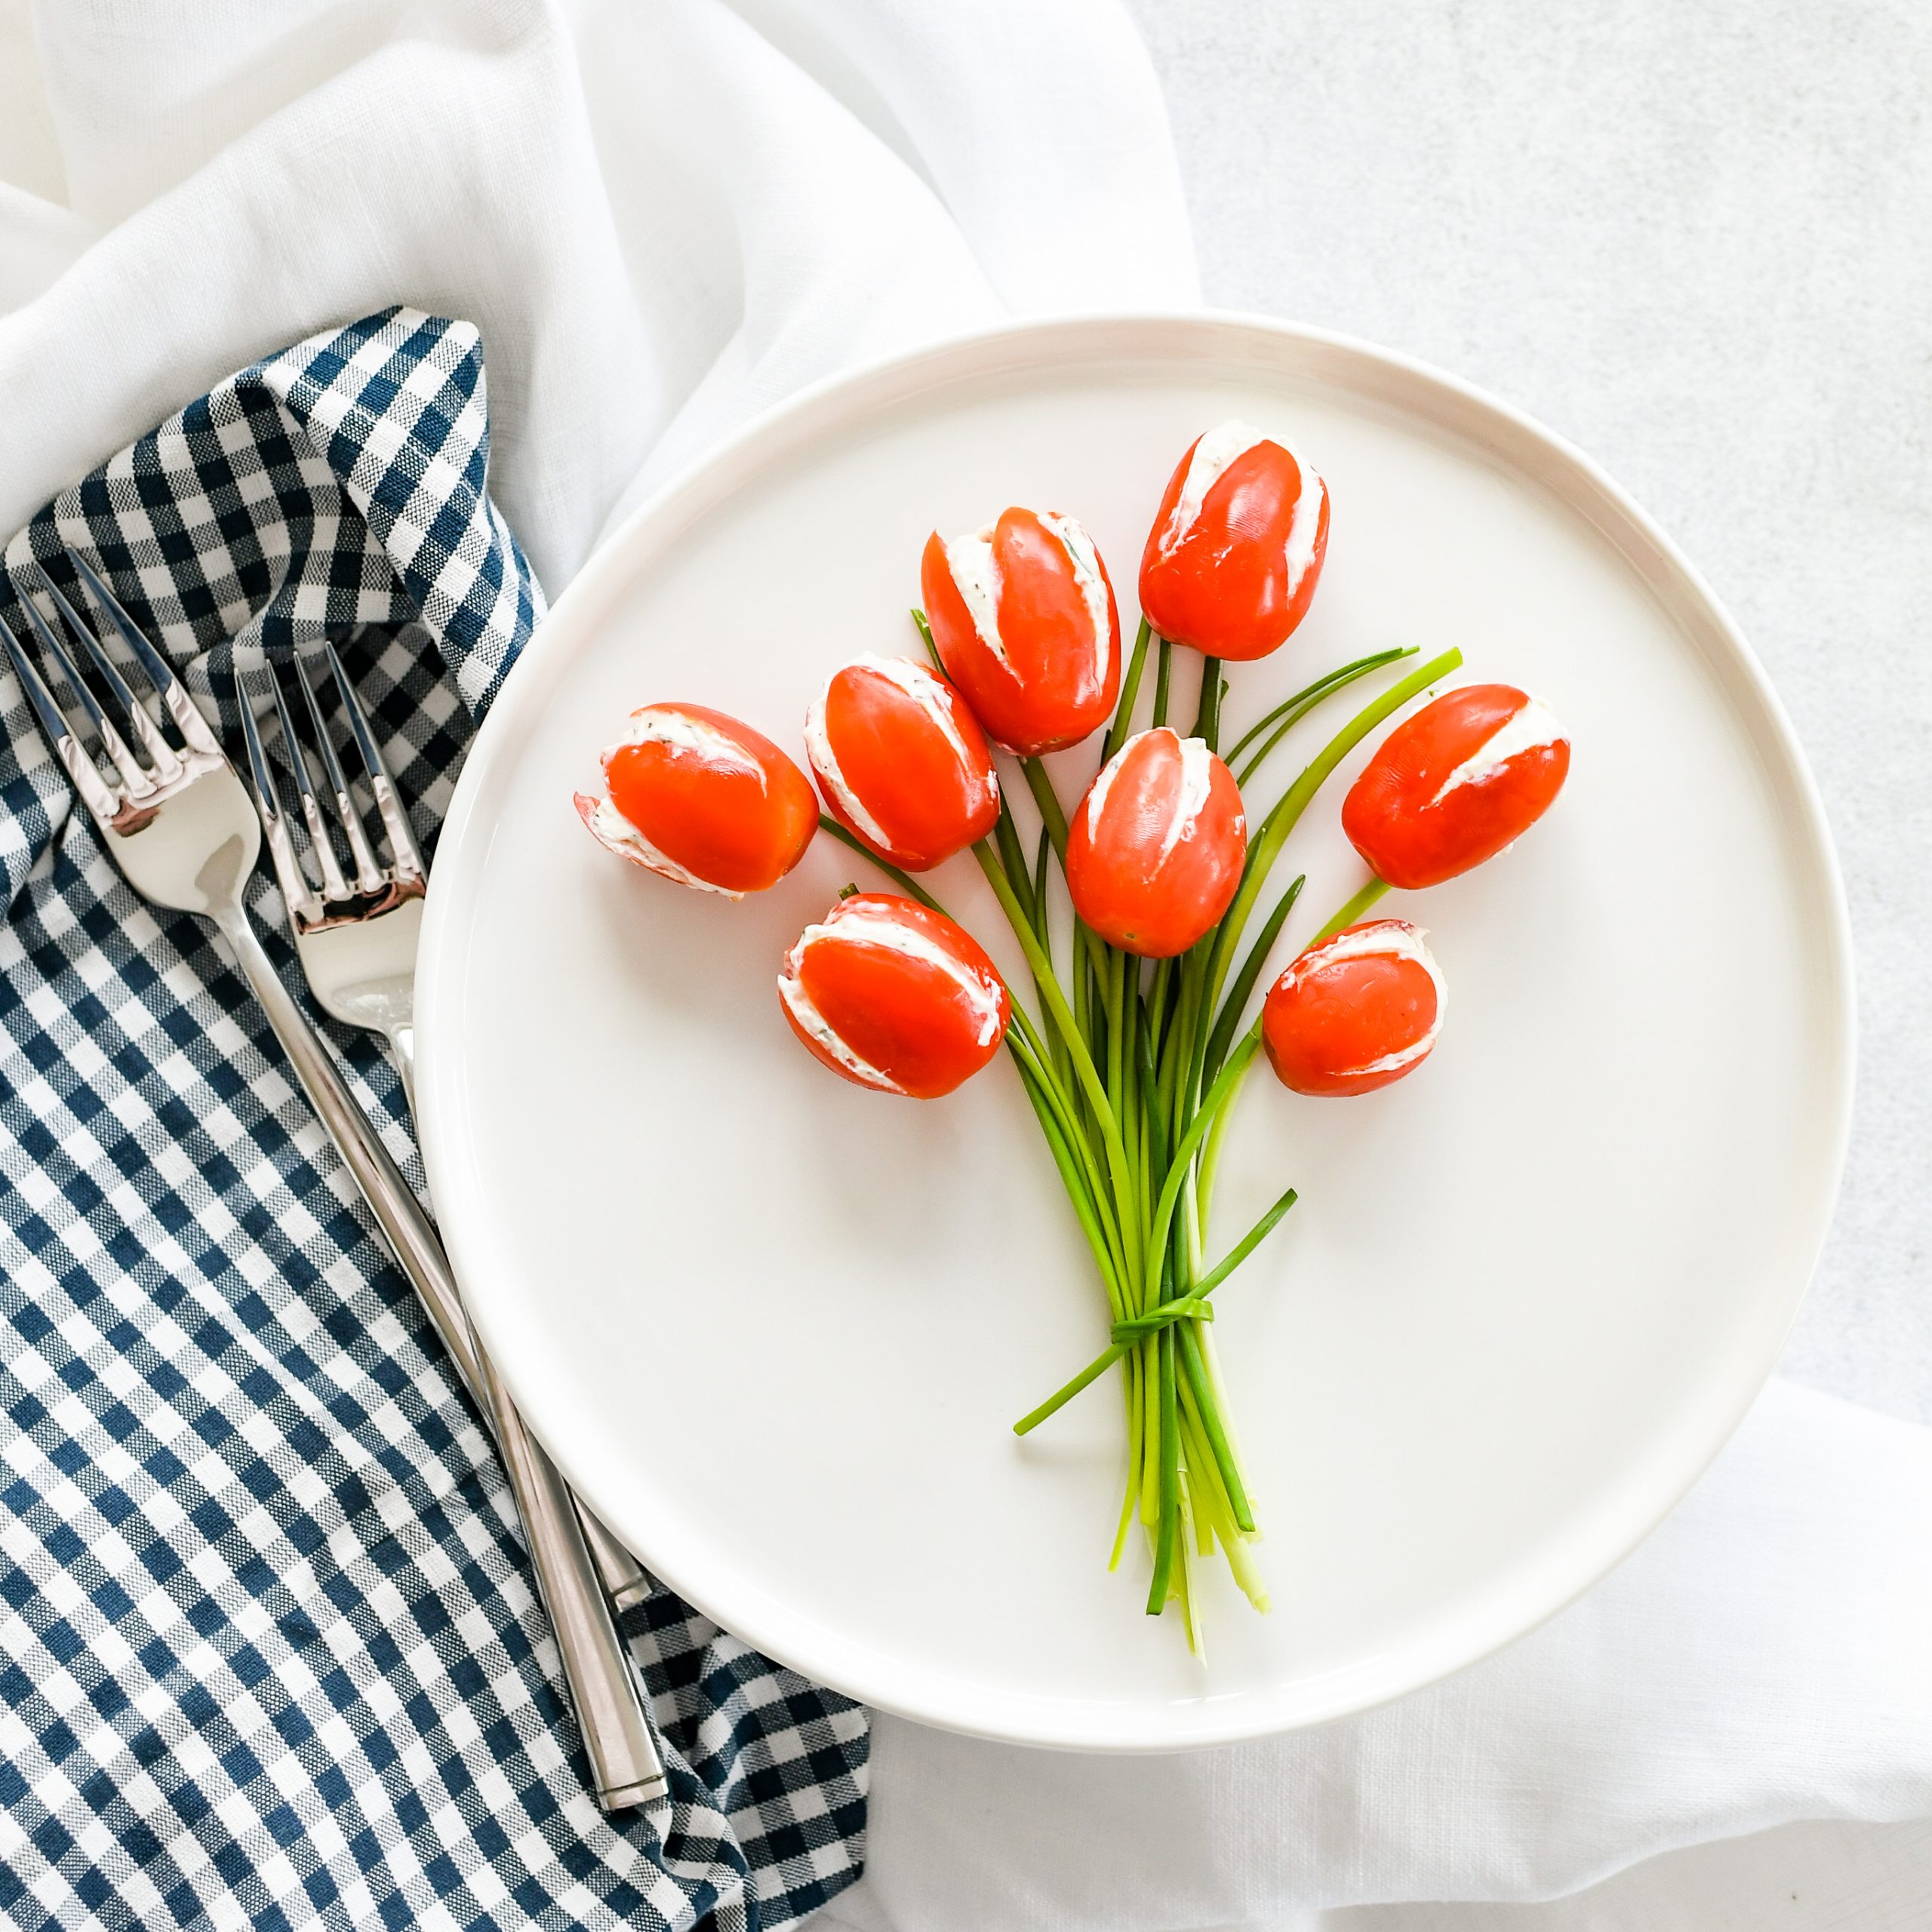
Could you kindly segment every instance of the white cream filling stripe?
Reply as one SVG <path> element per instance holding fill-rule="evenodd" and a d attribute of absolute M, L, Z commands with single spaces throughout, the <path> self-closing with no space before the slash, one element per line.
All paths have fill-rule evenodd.
<path fill-rule="evenodd" d="M 1292 601 L 1313 562 L 1321 514 L 1327 494 L 1324 481 L 1298 454 L 1295 455 L 1302 481 L 1284 546 L 1287 598 Z"/>
<path fill-rule="evenodd" d="M 1208 801 L 1211 786 L 1214 755 L 1204 741 L 1196 737 L 1180 740 L 1181 783 L 1176 807 L 1164 835 L 1157 866 L 1164 866 L 1183 837 L 1189 834 Z"/>
<path fill-rule="evenodd" d="M 1177 501 L 1162 537 L 1162 553 L 1170 552 L 1183 540 L 1199 517 L 1206 494 L 1235 461 L 1258 444 L 1271 440 L 1287 451 L 1296 462 L 1302 481 L 1284 546 L 1287 597 L 1291 601 L 1312 565 L 1327 491 L 1324 481 L 1297 452 L 1250 425 L 1229 420 L 1204 433 L 1196 443 Z"/>
<path fill-rule="evenodd" d="M 998 607 L 1001 580 L 992 546 L 997 523 L 955 539 L 944 546 L 948 567 L 982 642 L 1002 665 L 1011 666 L 998 626 Z M 1075 519 L 1055 512 L 1035 512 L 1066 553 L 1092 627 L 1100 682 L 1104 686 L 1112 670 L 1113 632 L 1107 591 L 1092 539 Z"/>
<path fill-rule="evenodd" d="M 604 769 L 619 750 L 650 743 L 663 743 L 674 751 L 694 753 L 711 763 L 755 777 L 761 791 L 769 793 L 768 780 L 761 764 L 746 749 L 719 728 L 672 706 L 641 706 L 629 715 L 624 737 L 601 755 Z M 610 851 L 677 883 L 738 900 L 745 895 L 701 878 L 656 848 L 610 801 L 606 796 L 592 800 L 592 811 L 580 814 L 591 831 Z"/>
<path fill-rule="evenodd" d="M 888 659 L 866 653 L 842 669 L 863 668 L 881 676 L 902 691 L 943 735 L 964 773 L 971 774 L 976 760 L 959 729 L 949 690 L 924 666 L 906 659 Z M 835 672 L 817 694 L 807 713 L 805 736 L 810 761 L 854 824 L 875 844 L 891 849 L 894 842 L 878 824 L 846 780 L 829 740 L 825 714 L 832 684 L 841 673 Z M 989 768 L 985 774 L 984 789 L 989 801 L 998 798 L 998 780 Z"/>
<path fill-rule="evenodd" d="M 1447 984 L 1425 942 L 1426 931 L 1399 920 L 1374 921 L 1360 928 L 1344 932 L 1303 955 L 1290 969 L 1297 984 L 1329 967 L 1357 957 L 1388 957 L 1411 960 L 1421 965 L 1429 977 L 1435 992 L 1435 1011 L 1430 1026 L 1416 1041 L 1397 1051 L 1353 1068 L 1338 1070 L 1337 1078 L 1352 1078 L 1399 1071 L 1423 1057 L 1435 1044 L 1446 1013 Z"/>
<path fill-rule="evenodd" d="M 1099 841 L 1107 797 L 1127 758 L 1145 739 L 1159 734 L 1176 740 L 1181 762 L 1181 782 L 1174 809 L 1164 832 L 1155 869 L 1164 865 L 1182 838 L 1187 835 L 1198 819 L 1211 795 L 1214 755 L 1204 740 L 1196 738 L 1181 739 L 1164 725 L 1134 736 L 1107 764 L 1094 780 L 1086 801 L 1087 831 L 1091 841 Z"/>
<path fill-rule="evenodd" d="M 1038 512 L 1040 522 L 1060 543 L 1067 556 L 1088 615 L 1093 633 L 1097 683 L 1103 689 L 1113 669 L 1113 629 L 1108 592 L 1094 544 L 1082 525 L 1072 518 L 1057 512 Z"/>
<path fill-rule="evenodd" d="M 1229 466 L 1248 450 L 1269 439 L 1265 432 L 1236 420 L 1222 423 L 1204 433 L 1195 445 L 1180 494 L 1163 537 L 1161 549 L 1167 552 L 1179 543 L 1198 518 L 1206 494 Z"/>
<path fill-rule="evenodd" d="M 803 940 L 787 959 L 788 974 L 781 976 L 777 984 L 783 1002 L 802 1030 L 848 1073 L 863 1084 L 878 1091 L 903 1095 L 906 1090 L 857 1054 L 837 1034 L 811 998 L 796 975 Z M 823 928 L 809 928 L 806 937 Z"/>
<path fill-rule="evenodd" d="M 1006 666 L 1009 661 L 999 632 L 997 608 L 1001 580 L 992 545 L 996 525 L 990 523 L 976 532 L 958 537 L 944 546 L 949 571 L 965 604 L 982 643 L 1000 663 Z"/>
<path fill-rule="evenodd" d="M 1139 742 L 1140 734 L 1130 739 L 1100 771 L 1090 787 L 1085 805 L 1088 834 L 1091 841 L 1098 842 L 1107 798 L 1128 755 Z"/>
<path fill-rule="evenodd" d="M 983 1047 L 998 1037 L 1002 993 L 996 983 L 990 985 L 971 968 L 922 934 L 884 913 L 867 908 L 857 912 L 838 912 L 827 921 L 808 927 L 786 958 L 786 971 L 778 982 L 781 998 L 804 1030 L 845 1069 L 867 1084 L 903 1094 L 904 1089 L 852 1051 L 827 1022 L 803 988 L 801 975 L 805 954 L 813 945 L 827 940 L 872 945 L 940 969 L 963 994 L 977 1023 L 977 1042 Z"/>
<path fill-rule="evenodd" d="M 675 752 L 688 752 L 716 764 L 755 776 L 761 789 L 768 791 L 768 783 L 762 765 L 746 748 L 718 728 L 672 706 L 642 706 L 629 715 L 625 737 L 601 755 L 606 764 L 619 749 L 650 743 L 663 743 Z"/>
<path fill-rule="evenodd" d="M 578 794 L 580 812 L 593 835 L 611 851 L 677 883 L 734 900 L 741 900 L 744 894 L 700 878 L 659 850 L 608 801 Z M 586 814 L 582 809 L 583 803 L 589 802 L 592 809 Z"/>
<path fill-rule="evenodd" d="M 1529 751 L 1564 742 L 1567 735 L 1554 715 L 1533 696 L 1449 774 L 1429 804 L 1438 806 L 1451 792 L 1464 786 L 1483 784 L 1496 776 L 1509 761 Z"/>

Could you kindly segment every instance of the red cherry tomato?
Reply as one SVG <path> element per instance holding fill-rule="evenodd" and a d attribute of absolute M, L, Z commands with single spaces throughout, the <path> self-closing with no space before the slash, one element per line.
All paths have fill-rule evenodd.
<path fill-rule="evenodd" d="M 1074 814 L 1069 831 L 1066 867 L 1070 895 L 1078 915 L 1110 943 L 1140 956 L 1162 958 L 1185 952 L 1220 918 L 1238 890 L 1247 851 L 1245 815 L 1238 786 L 1226 765 L 1200 739 L 1183 739 L 1162 726 L 1136 735 L 1101 771 Z"/>
<path fill-rule="evenodd" d="M 1442 882 L 1478 865 L 1512 843 L 1548 809 L 1565 782 L 1571 757 L 1568 737 L 1546 707 L 1515 687 L 1489 685 L 1466 687 L 1445 694 L 1392 732 L 1352 786 L 1343 807 L 1343 827 L 1359 853 L 1379 876 L 1398 888 L 1417 889 Z"/>
<path fill-rule="evenodd" d="M 1403 921 L 1387 919 L 1358 924 L 1307 949 L 1284 972 L 1267 995 L 1263 1012 L 1263 1040 L 1270 1060 L 1282 1082 L 1297 1093 L 1316 1096 L 1347 1096 L 1370 1092 L 1402 1078 L 1425 1060 L 1435 1042 L 1446 1007 L 1446 985 L 1420 930 Z"/>
<path fill-rule="evenodd" d="M 817 1058 L 851 1081 L 877 1091 L 928 1100 L 949 1094 L 988 1063 L 1001 1045 L 1011 1013 L 1006 989 L 990 960 L 969 934 L 950 918 L 896 894 L 866 894 L 843 899 L 820 924 L 808 927 L 788 955 L 778 983 L 781 1004 L 794 1032 Z"/>
<path fill-rule="evenodd" d="M 805 730 L 810 761 L 831 814 L 872 850 L 905 870 L 928 870 L 991 832 L 998 817 L 999 790 L 989 749 L 977 723 L 948 683 L 921 663 L 867 655 L 835 672 L 808 711 Z"/>
<path fill-rule="evenodd" d="M 669 703 L 645 706 L 631 713 L 625 738 L 601 757 L 607 795 L 574 795 L 578 814 L 599 841 L 622 857 L 681 884 L 734 897 L 770 888 L 798 863 L 817 828 L 817 804 L 808 781 L 791 759 L 764 736 L 728 715 L 701 706 Z"/>
<path fill-rule="evenodd" d="M 1077 743 L 1108 720 L 1117 697 L 1121 671 L 1118 617 L 1110 580 L 1095 546 L 1078 521 L 1060 514 L 1015 507 L 1004 510 L 994 525 L 946 543 L 934 534 L 923 553 L 921 579 L 926 615 L 946 672 L 995 742 L 1023 755 L 1035 755 Z"/>
<path fill-rule="evenodd" d="M 1229 421 L 1205 433 L 1192 446 L 1170 480 L 1143 552 L 1138 588 L 1143 613 L 1158 635 L 1227 660 L 1257 660 L 1278 648 L 1300 623 L 1312 599 L 1325 555 L 1330 520 L 1329 496 L 1321 478 L 1285 447 L 1244 423 Z"/>

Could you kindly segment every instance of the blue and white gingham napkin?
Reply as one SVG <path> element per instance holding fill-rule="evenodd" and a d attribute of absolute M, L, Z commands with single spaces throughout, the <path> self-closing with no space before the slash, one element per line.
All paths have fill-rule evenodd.
<path fill-rule="evenodd" d="M 857 1875 L 863 1850 L 866 1714 L 757 1655 L 661 1591 L 628 1617 L 669 1749 L 672 1804 L 613 1826 L 595 1807 L 505 1484 L 479 1423 L 238 976 L 201 923 L 149 908 L 127 889 L 38 736 L 10 669 L 0 686 L 0 1913 L 20 1927 L 775 1927 L 814 1909 Z M 334 638 L 370 706 L 420 836 L 434 833 L 469 737 L 543 609 L 540 589 L 488 494 L 484 357 L 475 328 L 399 309 L 311 338 L 242 371 L 64 492 L 6 547 L 0 611 L 14 623 L 29 558 L 85 555 L 206 700 L 239 653 Z M 368 1035 L 331 1035 L 398 1158 L 419 1178 L 395 1076 Z M 257 920 L 292 986 L 300 983 L 266 875 L 256 880 Z"/>

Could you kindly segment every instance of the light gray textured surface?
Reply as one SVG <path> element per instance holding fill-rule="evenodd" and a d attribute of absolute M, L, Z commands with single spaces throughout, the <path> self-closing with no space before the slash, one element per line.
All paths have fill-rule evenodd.
<path fill-rule="evenodd" d="M 1844 1395 L 1930 1422 L 1932 1415 L 1932 8 L 1916 0 L 1875 5 L 1666 0 L 1474 0 L 1435 7 L 1373 0 L 1133 0 L 1168 96 L 1210 300 L 1349 331 L 1438 363 L 1526 408 L 1602 462 L 1684 546 L 1751 636 L 1792 714 L 1820 783 L 1842 856 L 1859 955 L 1861 1057 L 1854 1144 L 1835 1233 L 1785 1359 L 1788 1373 Z"/>

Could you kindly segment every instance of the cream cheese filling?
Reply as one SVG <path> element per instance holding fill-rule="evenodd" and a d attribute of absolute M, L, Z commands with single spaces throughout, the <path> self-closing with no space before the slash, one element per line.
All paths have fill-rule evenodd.
<path fill-rule="evenodd" d="M 630 715 L 624 737 L 602 754 L 605 764 L 619 749 L 650 743 L 664 743 L 675 750 L 693 752 L 709 761 L 755 776 L 762 790 L 769 789 L 763 766 L 739 743 L 718 728 L 671 706 L 641 706 Z"/>
<path fill-rule="evenodd" d="M 1248 450 L 1269 439 L 1265 432 L 1238 420 L 1229 420 L 1202 434 L 1193 448 L 1180 491 L 1162 537 L 1162 551 L 1170 550 L 1183 540 L 1199 517 L 1205 496 L 1229 467 Z"/>
<path fill-rule="evenodd" d="M 806 954 L 815 943 L 841 941 L 872 945 L 939 969 L 963 995 L 976 1023 L 976 1042 L 983 1048 L 997 1039 L 1000 1031 L 1002 991 L 924 934 L 881 911 L 865 908 L 857 912 L 841 911 L 829 921 L 808 927 L 787 956 L 785 973 L 778 981 L 781 998 L 804 1031 L 844 1069 L 864 1084 L 901 1094 L 906 1090 L 852 1050 L 826 1019 L 802 986 L 801 971 Z"/>
<path fill-rule="evenodd" d="M 807 942 L 825 928 L 810 927 L 786 958 L 786 973 L 778 980 L 778 990 L 786 1009 L 804 1032 L 843 1069 L 860 1083 L 878 1091 L 904 1095 L 905 1089 L 854 1051 L 833 1029 L 804 989 L 798 974 Z"/>
<path fill-rule="evenodd" d="M 990 523 L 977 531 L 952 540 L 944 546 L 949 571 L 967 607 L 980 641 L 999 663 L 1006 666 L 1009 661 L 998 629 L 998 611 L 1000 577 L 992 544 L 997 525 Z"/>
<path fill-rule="evenodd" d="M 1290 528 L 1284 546 L 1287 598 L 1292 601 L 1313 563 L 1326 492 L 1324 481 L 1298 454 L 1295 456 L 1301 479 L 1300 491 L 1291 515 Z"/>
<path fill-rule="evenodd" d="M 1181 765 L 1180 786 L 1162 839 L 1155 869 L 1162 867 L 1197 821 L 1211 795 L 1215 755 L 1203 739 L 1182 739 L 1164 725 L 1134 736 L 1100 771 L 1091 786 L 1085 805 L 1087 829 L 1090 841 L 1098 842 L 1107 798 L 1128 755 L 1146 738 L 1158 733 L 1177 740 Z"/>
<path fill-rule="evenodd" d="M 949 691 L 928 669 L 912 660 L 864 654 L 844 669 L 862 667 L 888 680 L 907 697 L 942 734 L 964 772 L 971 774 L 976 760 L 960 729 Z M 857 795 L 844 775 L 829 737 L 825 715 L 831 686 L 838 673 L 835 672 L 818 693 L 808 712 L 804 735 L 811 763 L 853 824 L 875 844 L 890 851 L 895 844 Z M 998 798 L 998 780 L 989 764 L 983 777 L 984 795 L 989 802 Z"/>
<path fill-rule="evenodd" d="M 1435 1014 L 1430 1026 L 1417 1040 L 1391 1054 L 1351 1068 L 1337 1070 L 1336 1078 L 1353 1078 L 1399 1072 L 1425 1057 L 1435 1044 L 1446 1013 L 1447 986 L 1439 968 L 1424 943 L 1426 932 L 1402 921 L 1374 921 L 1361 928 L 1346 932 L 1323 943 L 1294 968 L 1297 982 L 1338 962 L 1361 957 L 1395 957 L 1420 964 L 1431 979 L 1435 999 Z"/>
<path fill-rule="evenodd" d="M 586 801 L 592 807 L 584 819 L 592 834 L 610 851 L 676 883 L 739 900 L 743 894 L 702 878 L 661 851 L 606 798 L 594 799 L 579 793 L 580 811 Z"/>
<path fill-rule="evenodd" d="M 1292 601 L 1313 564 L 1327 493 L 1325 484 L 1316 471 L 1289 446 L 1246 423 L 1230 420 L 1204 433 L 1195 445 L 1180 491 L 1161 538 L 1164 553 L 1179 544 L 1198 518 L 1206 494 L 1236 460 L 1261 442 L 1273 440 L 1294 457 L 1302 481 L 1284 546 L 1287 598 Z"/>
<path fill-rule="evenodd" d="M 1156 868 L 1164 865 L 1182 838 L 1189 833 L 1211 795 L 1214 755 L 1203 739 L 1189 738 L 1180 740 L 1181 786 L 1176 806 L 1164 836 Z"/>
<path fill-rule="evenodd" d="M 1483 784 L 1496 776 L 1509 761 L 1528 751 L 1561 743 L 1567 735 L 1552 714 L 1533 696 L 1448 775 L 1429 804 L 1438 806 L 1451 792 L 1464 786 Z"/>
<path fill-rule="evenodd" d="M 1074 518 L 1057 512 L 1040 512 L 1038 519 L 1060 544 L 1067 555 L 1091 624 L 1097 682 L 1103 689 L 1113 673 L 1113 628 L 1108 592 L 1095 546 L 1082 525 Z"/>

